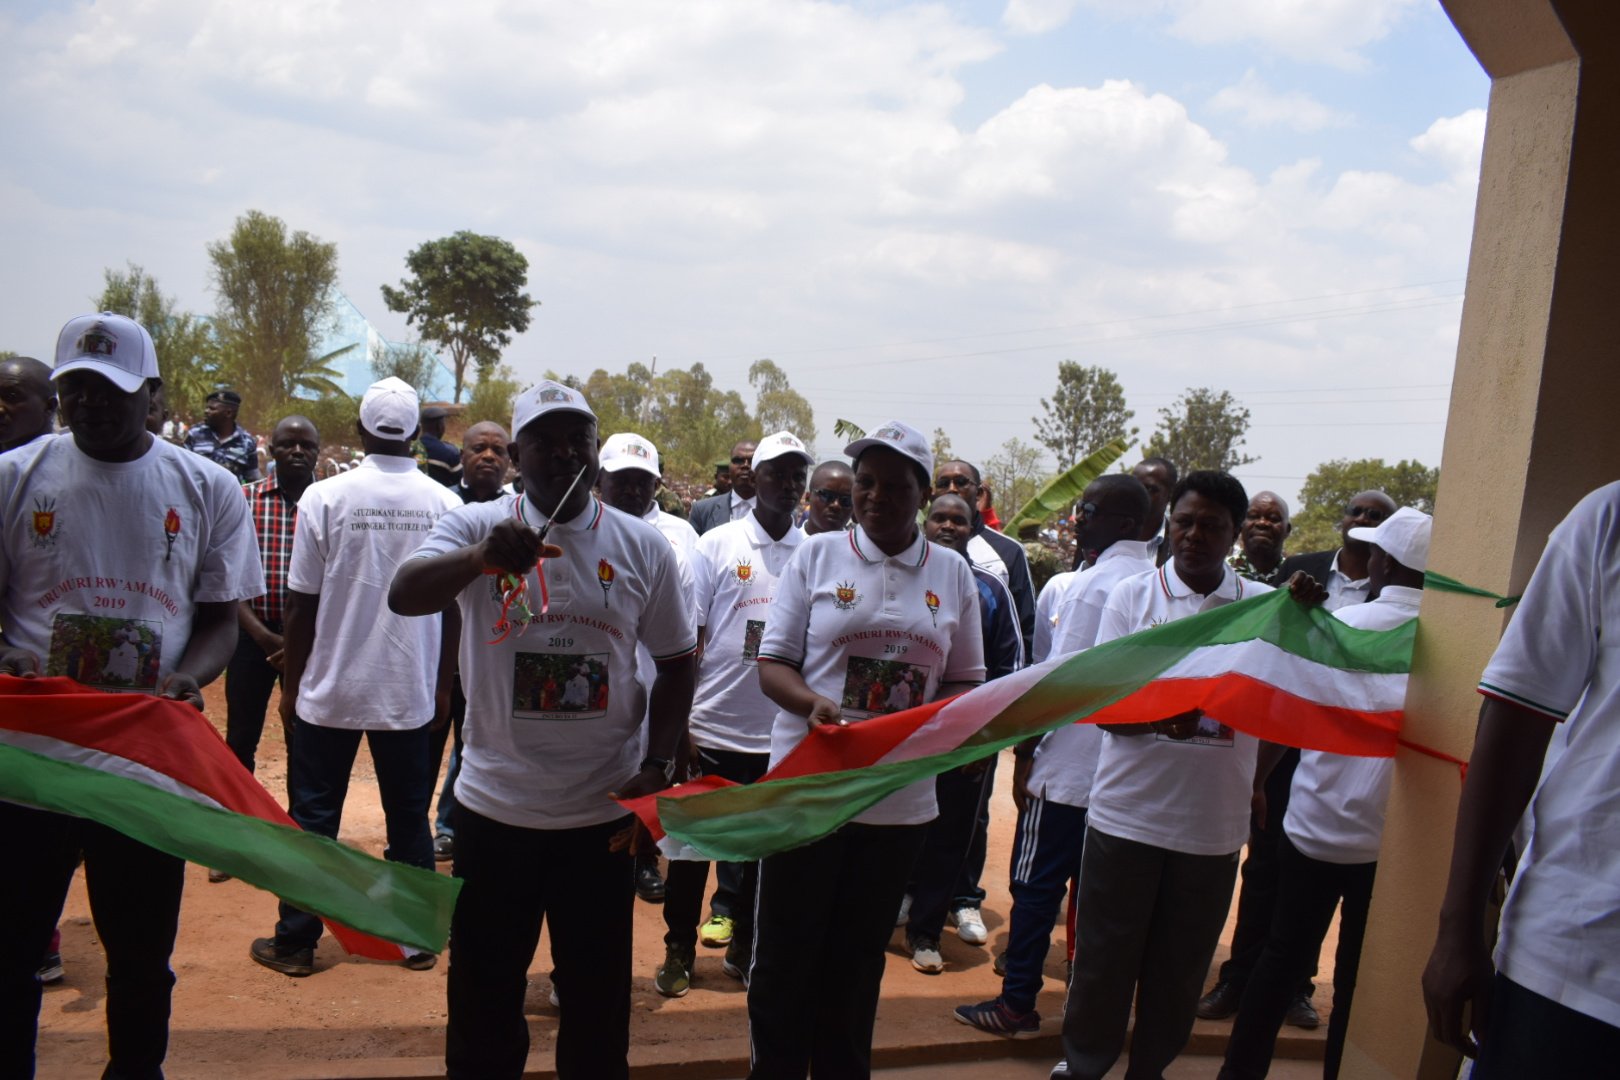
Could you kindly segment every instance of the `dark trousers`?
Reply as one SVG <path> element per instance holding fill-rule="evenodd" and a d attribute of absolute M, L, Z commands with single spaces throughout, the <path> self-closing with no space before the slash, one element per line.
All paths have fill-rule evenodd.
<path fill-rule="evenodd" d="M 767 857 L 760 863 L 753 962 L 748 993 L 751 1051 L 750 1080 L 862 1080 L 870 1076 L 871 1042 L 887 946 L 911 866 L 923 841 L 926 825 L 886 826 L 850 823 L 816 843 Z"/>
<path fill-rule="evenodd" d="M 912 898 L 907 933 L 908 941 L 940 939 L 948 912 L 957 906 L 956 895 L 968 867 L 968 858 L 984 795 L 993 776 L 993 759 L 987 768 L 972 764 L 940 773 L 935 780 L 938 815 L 927 827 L 927 835 L 912 872 L 910 891 Z"/>
<path fill-rule="evenodd" d="M 1052 931 L 1064 900 L 1069 882 L 1080 870 L 1086 833 L 1086 809 L 1031 796 L 1019 816 L 1010 876 L 1010 888 L 1013 904 L 1009 920 L 1009 938 L 1004 961 L 1002 1000 L 1014 1012 L 1027 1013 L 1034 1008 L 1042 983 L 1042 972 L 1050 944 Z"/>
<path fill-rule="evenodd" d="M 1490 1018 L 1472 1074 L 1472 1080 L 1560 1080 L 1564 1078 L 1612 1075 L 1620 1058 L 1620 1028 L 1575 1010 L 1518 985 L 1498 971 L 1492 987 Z"/>
<path fill-rule="evenodd" d="M 36 974 L 50 942 L 82 852 L 92 918 L 107 958 L 106 1011 L 109 1062 L 103 1077 L 160 1080 L 167 1049 L 171 991 L 176 978 L 168 964 L 176 936 L 185 863 L 99 824 L 0 801 L 0 835 L 7 837 L 6 882 L 0 889 L 0 975 L 0 1079 L 25 1080 L 34 1074 L 34 1050 L 42 990 Z"/>
<path fill-rule="evenodd" d="M 452 682 L 449 724 L 430 733 L 429 757 L 431 774 L 437 776 L 446 746 L 453 739 L 450 766 L 438 795 L 438 801 L 433 823 L 433 833 L 454 836 L 454 828 L 451 820 L 456 803 L 453 788 L 460 769 L 460 757 L 463 744 L 462 732 L 467 704 L 458 672 Z"/>
<path fill-rule="evenodd" d="M 264 651 L 245 630 L 240 630 L 236 647 L 225 671 L 225 691 L 227 707 L 226 743 L 249 773 L 254 771 L 256 751 L 261 738 L 271 696 L 281 678 L 280 673 L 268 663 Z M 282 629 L 280 623 L 266 623 L 273 632 L 280 633 Z"/>
<path fill-rule="evenodd" d="M 667 931 L 664 939 L 666 945 L 695 949 L 709 865 L 706 861 L 670 860 L 666 877 L 666 894 L 663 913 Z M 733 940 L 748 940 L 752 938 L 754 900 L 758 874 L 758 863 L 723 863 L 716 866 L 717 888 L 711 907 L 712 914 L 734 918 Z M 769 763 L 769 753 L 748 753 L 699 747 L 696 764 L 701 775 L 716 775 L 741 784 L 751 784 L 764 775 Z"/>
<path fill-rule="evenodd" d="M 1279 841 L 1277 901 L 1271 934 L 1246 985 L 1220 1074 L 1223 1080 L 1259 1080 L 1268 1074 L 1278 1033 L 1301 980 L 1313 969 L 1336 908 L 1343 906 L 1333 979 L 1333 1005 L 1329 1020 L 1324 1062 L 1324 1080 L 1334 1080 L 1338 1074 L 1356 982 L 1377 863 L 1335 864 L 1313 859 L 1301 853 L 1285 835 Z"/>
<path fill-rule="evenodd" d="M 979 908 L 987 895 L 981 884 L 987 853 L 987 835 L 990 817 L 990 806 L 996 771 L 996 760 L 991 758 L 986 772 L 974 829 L 971 835 L 967 856 L 953 893 L 951 906 L 952 910 L 964 907 Z"/>
<path fill-rule="evenodd" d="M 1069 1075 L 1080 1080 L 1100 1080 L 1115 1064 L 1123 1048 L 1134 996 L 1136 1023 L 1131 1042 L 1127 1080 L 1158 1078 L 1184 1047 L 1190 1035 L 1203 982 L 1228 911 L 1237 870 L 1237 854 L 1209 856 L 1181 853 L 1087 829 L 1078 894 L 1075 962 L 1064 1013 L 1062 1039 Z"/>
<path fill-rule="evenodd" d="M 628 1076 L 633 894 L 632 860 L 627 852 L 610 852 L 609 837 L 629 824 L 629 816 L 599 825 L 557 830 L 528 829 L 499 823 L 458 805 L 453 873 L 464 882 L 452 920 L 448 981 L 447 1074 L 453 1080 L 504 1080 L 522 1077 L 529 1047 L 529 1029 L 523 1011 L 528 972 L 544 921 L 549 919 L 554 980 L 561 1004 L 556 1046 L 556 1069 L 559 1080 L 622 1080 Z"/>
<path fill-rule="evenodd" d="M 1263 829 L 1252 816 L 1249 845 L 1242 865 L 1237 917 L 1229 959 L 1221 965 L 1217 980 L 1245 986 L 1270 935 L 1278 893 L 1278 844 L 1290 798 L 1292 779 L 1300 758 L 1298 748 L 1289 748 L 1273 769 L 1266 782 L 1267 822 Z M 1295 991 L 1308 998 L 1312 993 L 1317 964 L 1314 956 Z"/>
<path fill-rule="evenodd" d="M 318 726 L 295 716 L 288 777 L 291 794 L 290 816 L 304 830 L 335 839 L 338 835 L 353 764 L 362 737 L 366 738 L 375 769 L 385 820 L 388 859 L 432 870 L 434 863 L 427 814 L 434 778 L 428 759 L 429 732 L 427 723 L 413 729 L 393 731 L 364 731 Z M 323 932 L 319 917 L 282 901 L 275 931 L 276 946 L 285 949 L 312 947 Z"/>

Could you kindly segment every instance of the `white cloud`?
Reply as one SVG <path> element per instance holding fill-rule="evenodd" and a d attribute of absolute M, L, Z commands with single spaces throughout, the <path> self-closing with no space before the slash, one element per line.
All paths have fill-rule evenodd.
<path fill-rule="evenodd" d="M 17 253 L 0 271 L 10 302 L 0 314 L 0 346 L 38 352 L 100 283 L 101 267 L 140 261 L 191 309 L 209 310 L 204 247 L 253 207 L 338 244 L 344 289 L 388 334 L 407 332 L 377 301 L 377 285 L 400 278 L 407 250 L 462 227 L 507 236 L 531 259 L 530 291 L 545 304 L 508 356 L 523 374 L 611 367 L 657 355 L 663 365 L 705 361 L 721 385 L 743 389 L 749 360 L 775 355 L 810 396 L 825 430 L 837 414 L 870 423 L 886 412 L 949 429 L 959 450 L 981 457 L 1027 426 L 1057 359 L 1072 357 L 1118 369 L 1146 429 L 1156 407 L 1187 385 L 1321 385 L 1321 369 L 1351 366 L 1369 383 L 1403 383 L 1448 366 L 1442 309 L 1362 320 L 1324 318 L 1292 300 L 1462 276 L 1478 152 L 1477 119 L 1450 117 L 1400 147 L 1416 178 L 1367 169 L 1330 171 L 1307 159 L 1263 174 L 1190 116 L 1184 102 L 1126 79 L 1020 88 L 1006 101 L 963 108 L 971 71 L 1002 45 L 948 5 L 880 6 L 785 0 L 702 0 L 614 5 L 402 5 L 374 0 L 276 5 L 103 0 L 20 23 L 0 15 L 0 121 L 17 151 L 0 160 L 0 230 Z M 1331 425 L 1250 438 L 1272 469 L 1298 472 L 1329 456 L 1367 456 Z M 1324 120 L 1308 100 L 1245 77 L 1222 102 L 1247 121 L 1297 128 Z M 117 94 L 82 75 L 88 57 L 117 55 L 124 71 Z M 1154 8 L 1185 20 L 1208 6 L 1195 0 L 1170 0 Z M 1013 3 L 1028 26 L 1066 6 Z M 1386 457 L 1436 457 L 1426 444 L 1387 444 Z M 960 402 L 924 392 L 935 385 L 973 388 Z M 888 344 L 956 337 L 970 340 L 902 348 Z M 973 353 L 928 364 L 892 361 Z"/>
<path fill-rule="evenodd" d="M 1352 119 L 1348 114 L 1332 109 L 1300 91 L 1277 92 L 1271 88 L 1250 68 L 1237 84 L 1223 88 L 1210 98 L 1207 105 L 1212 111 L 1237 114 L 1244 125 L 1253 128 L 1284 127 L 1303 134 L 1348 125 Z"/>
<path fill-rule="evenodd" d="M 1002 16 L 1002 25 L 1015 34 L 1042 34 L 1058 28 L 1069 20 L 1080 0 L 1009 0 Z"/>
<path fill-rule="evenodd" d="M 1457 116 L 1439 118 L 1423 133 L 1411 139 L 1409 143 L 1419 154 L 1443 167 L 1454 182 L 1472 186 L 1477 184 L 1481 160 L 1486 119 L 1485 109 L 1471 109 Z"/>
<path fill-rule="evenodd" d="M 1170 16 L 1169 33 L 1199 44 L 1225 44 L 1253 42 L 1295 60 L 1324 63 L 1353 70 L 1365 63 L 1359 50 L 1387 36 L 1420 0 L 1084 0 L 1088 7 L 1109 16 L 1140 18 Z"/>

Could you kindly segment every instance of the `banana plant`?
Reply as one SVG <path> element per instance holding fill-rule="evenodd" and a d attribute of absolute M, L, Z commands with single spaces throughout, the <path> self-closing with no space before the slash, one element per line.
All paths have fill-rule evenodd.
<path fill-rule="evenodd" d="M 1008 535 L 1016 537 L 1021 526 L 1028 523 L 1042 521 L 1056 514 L 1068 512 L 1087 486 L 1125 453 L 1131 442 L 1126 437 L 1120 437 L 1097 450 L 1047 484 L 1015 514 L 1003 524 L 1002 530 Z"/>

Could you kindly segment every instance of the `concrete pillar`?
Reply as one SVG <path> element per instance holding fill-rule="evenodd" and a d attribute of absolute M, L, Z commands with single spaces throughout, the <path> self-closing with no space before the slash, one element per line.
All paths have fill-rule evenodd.
<path fill-rule="evenodd" d="M 1620 284 L 1620 83 L 1613 57 L 1620 39 L 1620 11 L 1597 0 L 1441 0 L 1456 27 L 1493 80 L 1460 339 L 1441 469 L 1430 568 L 1502 593 L 1521 592 L 1556 522 L 1588 491 L 1620 476 L 1620 359 L 1615 352 Z M 1343 1069 L 1345 1078 L 1454 1078 L 1460 1058 L 1428 1040 L 1419 979 L 1434 939 L 1450 856 L 1460 782 L 1456 767 L 1403 749 L 1397 765 Z M 1508 617 L 1483 600 L 1433 592 L 1425 596 L 1407 706 L 1407 738 L 1465 759 L 1472 745 L 1479 700 L 1473 689 Z"/>

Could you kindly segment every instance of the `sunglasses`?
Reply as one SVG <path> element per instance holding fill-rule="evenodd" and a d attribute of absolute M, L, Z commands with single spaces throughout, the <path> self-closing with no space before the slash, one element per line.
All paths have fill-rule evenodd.
<path fill-rule="evenodd" d="M 937 489 L 954 488 L 963 488 L 975 485 L 970 476 L 941 476 L 936 478 L 935 485 Z"/>
<path fill-rule="evenodd" d="M 852 496 L 847 493 L 834 492 L 828 489 L 815 489 L 812 493 L 823 502 L 830 505 L 835 504 L 844 508 L 852 508 Z"/>

